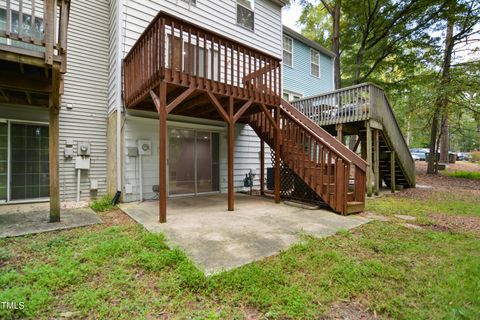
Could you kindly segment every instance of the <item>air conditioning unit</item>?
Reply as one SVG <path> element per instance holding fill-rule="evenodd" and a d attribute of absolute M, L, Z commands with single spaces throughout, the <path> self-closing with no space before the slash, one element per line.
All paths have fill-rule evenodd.
<path fill-rule="evenodd" d="M 138 140 L 137 144 L 138 150 L 138 154 L 141 155 L 151 155 L 152 150 L 151 152 L 152 145 L 151 140 Z"/>

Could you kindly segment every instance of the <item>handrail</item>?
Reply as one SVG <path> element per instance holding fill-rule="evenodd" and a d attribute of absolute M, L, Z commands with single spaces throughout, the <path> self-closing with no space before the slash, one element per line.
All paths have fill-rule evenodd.
<path fill-rule="evenodd" d="M 370 82 L 361 84 L 301 99 L 291 103 L 298 111 L 303 113 L 319 125 L 322 126 L 361 121 L 372 119 L 377 121 L 383 125 L 383 132 L 391 142 L 392 146 L 395 150 L 399 159 L 399 164 L 404 172 L 406 178 L 411 186 L 415 185 L 415 166 L 407 145 L 404 139 L 384 90 L 380 87 Z"/>
<path fill-rule="evenodd" d="M 70 0 L 5 0 L 0 3 L 0 9 L 5 10 L 5 28 L 0 30 L 0 38 L 4 38 L 9 39 L 8 45 L 10 45 L 33 51 L 44 51 L 46 64 L 52 65 L 55 56 L 61 57 L 61 72 L 65 73 L 66 67 L 67 33 L 70 5 Z"/>
<path fill-rule="evenodd" d="M 391 143 L 390 147 L 394 149 L 399 160 L 399 164 L 410 186 L 415 186 L 415 164 L 400 128 L 393 113 L 390 103 L 383 89 L 377 86 L 371 86 L 370 90 L 371 90 L 373 97 L 373 104 L 371 112 L 371 118 L 380 122 L 383 127 L 383 132 Z"/>
<path fill-rule="evenodd" d="M 349 202 L 364 203 L 365 199 L 365 192 L 366 162 L 335 139 L 288 103 L 282 99 L 282 106 L 269 111 L 270 113 L 279 112 L 280 144 L 280 158 L 283 164 L 295 173 L 318 196 L 334 210 L 343 214 L 348 213 Z M 259 136 L 263 140 L 273 148 L 277 138 L 275 133 L 276 125 L 270 120 L 272 116 L 264 111 L 250 115 L 249 124 Z M 282 171 L 281 181 L 290 181 L 285 184 L 281 183 L 281 194 L 287 198 L 292 196 L 291 178 L 287 177 L 289 175 L 288 171 Z M 316 201 L 314 196 L 309 192 L 299 191 L 304 200 L 311 200 Z"/>
<path fill-rule="evenodd" d="M 148 96 L 150 91 L 162 81 L 245 99 L 253 98 L 254 102 L 275 105 L 279 105 L 281 76 L 280 59 L 244 44 L 165 12 L 161 11 L 146 28 L 124 59 L 125 95 L 125 100 L 127 107 L 133 107 Z"/>
<path fill-rule="evenodd" d="M 327 144 L 331 146 L 332 149 L 336 151 L 343 160 L 353 163 L 355 166 L 359 167 L 362 171 L 366 171 L 367 164 L 364 160 L 351 150 L 339 141 L 333 137 L 327 132 L 325 130 L 314 123 L 306 116 L 288 102 L 283 99 L 282 98 L 281 105 L 284 110 L 289 113 L 299 121 Z"/>

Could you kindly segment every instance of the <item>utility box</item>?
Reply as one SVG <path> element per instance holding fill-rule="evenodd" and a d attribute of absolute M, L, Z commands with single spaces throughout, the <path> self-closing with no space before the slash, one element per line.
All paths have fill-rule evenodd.
<path fill-rule="evenodd" d="M 78 142 L 77 145 L 77 155 L 85 156 L 89 156 L 90 154 L 90 143 L 88 142 Z"/>
<path fill-rule="evenodd" d="M 73 148 L 74 147 L 68 146 L 66 148 L 65 146 L 64 153 L 64 157 L 67 158 L 73 158 L 74 155 Z"/>
<path fill-rule="evenodd" d="M 152 148 L 151 144 L 151 140 L 138 140 L 137 144 L 138 148 L 138 154 L 141 155 L 151 155 L 151 148 Z"/>
<path fill-rule="evenodd" d="M 90 169 L 90 159 L 89 157 L 85 157 L 77 156 L 75 160 L 75 169 L 86 170 Z"/>
<path fill-rule="evenodd" d="M 94 179 L 90 180 L 90 190 L 98 190 L 98 181 L 97 179 Z"/>
<path fill-rule="evenodd" d="M 138 148 L 136 147 L 128 147 L 127 150 L 127 156 L 130 157 L 137 157 L 138 155 Z"/>

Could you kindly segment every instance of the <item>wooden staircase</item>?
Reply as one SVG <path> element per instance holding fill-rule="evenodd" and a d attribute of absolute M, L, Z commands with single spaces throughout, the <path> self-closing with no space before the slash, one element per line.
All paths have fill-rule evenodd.
<path fill-rule="evenodd" d="M 293 171 L 315 195 L 321 198 L 330 208 L 339 213 L 345 214 L 363 211 L 365 200 L 365 190 L 366 162 L 333 137 L 285 100 L 282 100 L 281 105 L 278 109 L 280 137 L 280 158 L 283 168 Z M 248 122 L 262 140 L 266 142 L 273 150 L 276 131 L 272 121 L 275 110 L 271 110 L 272 116 L 263 112 L 251 114 Z M 282 184 L 281 194 L 285 197 L 290 193 L 294 192 L 298 186 L 294 184 Z M 282 170 L 282 175 L 289 170 Z"/>

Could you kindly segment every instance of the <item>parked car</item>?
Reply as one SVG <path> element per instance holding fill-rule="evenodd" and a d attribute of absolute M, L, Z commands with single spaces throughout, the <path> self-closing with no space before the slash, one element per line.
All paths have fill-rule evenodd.
<path fill-rule="evenodd" d="M 410 150 L 412 157 L 415 161 L 426 161 L 426 154 L 427 154 L 429 150 L 424 148 L 412 148 Z M 417 157 L 418 159 L 418 160 L 416 159 Z"/>
<path fill-rule="evenodd" d="M 456 155 L 456 160 L 459 161 L 467 161 L 471 159 L 471 155 L 469 153 L 463 152 L 459 152 L 455 153 Z"/>

